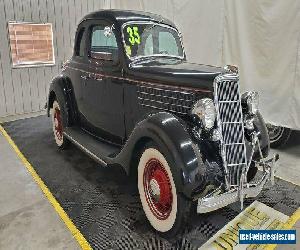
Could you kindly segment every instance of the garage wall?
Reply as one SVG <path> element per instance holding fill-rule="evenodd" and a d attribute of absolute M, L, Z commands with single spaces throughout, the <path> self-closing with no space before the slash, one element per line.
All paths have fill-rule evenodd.
<path fill-rule="evenodd" d="M 201 4 L 204 8 L 199 8 L 199 1 L 162 0 L 149 1 L 141 0 L 0 0 L 0 56 L 1 60 L 0 65 L 0 117 L 33 112 L 43 110 L 45 103 L 49 84 L 52 78 L 58 73 L 63 62 L 70 57 L 72 50 L 75 30 L 78 23 L 83 16 L 89 12 L 97 10 L 110 8 L 123 9 L 144 10 L 163 15 L 176 23 L 183 34 L 185 44 L 189 45 L 194 39 L 194 35 L 191 31 L 190 27 L 198 26 L 201 31 L 201 37 L 206 37 L 197 41 L 197 49 L 193 46 L 186 46 L 186 52 L 190 60 L 212 64 L 221 64 L 220 57 L 221 50 L 219 41 L 221 14 L 211 15 L 211 13 L 222 13 L 219 0 L 201 0 Z M 10 21 L 19 21 L 43 23 L 52 23 L 54 40 L 55 66 L 44 66 L 28 68 L 11 68 L 10 45 L 9 46 L 7 23 Z M 200 29 L 208 25 L 210 29 Z M 210 31 L 215 29 L 215 33 Z"/>
<path fill-rule="evenodd" d="M 58 73 L 61 65 L 71 54 L 75 29 L 80 19 L 89 12 L 96 10 L 109 8 L 143 10 L 159 14 L 172 20 L 179 28 L 183 35 L 183 41 L 188 59 L 193 62 L 216 65 L 237 64 L 240 70 L 241 86 L 243 90 L 255 90 L 260 93 L 261 111 L 266 120 L 274 124 L 300 129 L 300 76 L 300 25 L 300 0 L 287 0 L 283 1 L 265 0 L 242 1 L 238 0 L 138 0 L 0 0 L 0 55 L 1 59 L 0 68 L 0 117 L 4 116 L 31 112 L 41 110 L 46 102 L 46 95 L 49 83 L 52 77 Z M 47 67 L 12 69 L 11 65 L 8 40 L 7 21 L 18 21 L 41 22 L 49 22 L 53 23 L 55 57 L 56 61 L 55 66 Z"/>
<path fill-rule="evenodd" d="M 260 96 L 260 109 L 265 119 L 270 122 L 277 125 L 281 125 L 296 129 L 300 129 L 300 97 L 299 92 L 300 84 L 299 77 L 297 80 L 297 72 L 300 68 L 299 59 L 300 37 L 300 0 L 287 0 L 283 1 L 265 0 L 246 1 L 232 0 L 225 0 L 225 9 L 223 45 L 223 63 L 233 63 L 239 65 L 242 90 L 255 90 L 259 92 Z"/>
<path fill-rule="evenodd" d="M 76 27 L 81 18 L 86 14 L 91 11 L 103 8 L 110 8 L 111 4 L 109 0 L 0 0 L 0 96 L 0 117 L 39 111 L 43 109 L 45 105 L 49 84 L 53 76 L 58 73 L 63 62 L 69 58 L 72 52 L 74 36 Z M 56 62 L 54 66 L 43 66 L 27 68 L 12 68 L 10 52 L 10 46 L 8 38 L 8 27 L 7 25 L 9 21 L 19 21 L 43 23 L 52 23 L 54 44 L 55 58 Z"/>

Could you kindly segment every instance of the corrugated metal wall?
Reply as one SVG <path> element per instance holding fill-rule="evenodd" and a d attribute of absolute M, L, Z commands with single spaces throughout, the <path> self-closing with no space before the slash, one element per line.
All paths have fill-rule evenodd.
<path fill-rule="evenodd" d="M 89 12 L 100 9 L 112 7 L 110 0 L 0 0 L 0 95 L 0 117 L 18 114 L 28 113 L 43 110 L 45 103 L 49 85 L 52 78 L 59 72 L 61 64 L 70 57 L 72 51 L 74 36 L 77 24 L 83 16 Z M 43 23 L 52 23 L 54 39 L 54 47 L 56 64 L 53 66 L 46 66 L 26 68 L 12 68 L 7 25 L 8 21 L 19 21 Z"/>

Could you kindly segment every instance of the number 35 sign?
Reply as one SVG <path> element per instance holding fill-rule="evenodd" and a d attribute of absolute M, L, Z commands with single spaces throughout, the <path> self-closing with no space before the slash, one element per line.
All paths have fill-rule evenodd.
<path fill-rule="evenodd" d="M 133 26 L 133 27 L 128 26 L 126 30 L 129 36 L 129 38 L 128 39 L 131 45 L 140 44 L 141 41 L 137 26 Z"/>

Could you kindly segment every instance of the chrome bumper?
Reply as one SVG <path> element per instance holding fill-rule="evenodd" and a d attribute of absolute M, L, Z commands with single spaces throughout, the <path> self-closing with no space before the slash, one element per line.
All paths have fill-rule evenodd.
<path fill-rule="evenodd" d="M 241 201 L 241 209 L 243 209 L 243 202 L 244 198 L 255 197 L 261 192 L 265 184 L 270 180 L 273 186 L 274 182 L 274 175 L 276 164 L 276 162 L 280 156 L 274 154 L 273 158 L 272 158 L 264 162 L 263 171 L 263 175 L 261 179 L 256 183 L 247 183 L 234 188 L 224 193 L 219 194 L 221 190 L 216 190 L 208 195 L 202 198 L 198 199 L 197 213 L 205 213 L 213 211 L 226 206 L 237 201 Z"/>

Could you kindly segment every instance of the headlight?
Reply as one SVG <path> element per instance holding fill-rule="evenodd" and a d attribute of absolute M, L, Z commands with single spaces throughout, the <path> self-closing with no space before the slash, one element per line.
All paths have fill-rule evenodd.
<path fill-rule="evenodd" d="M 247 105 L 248 112 L 251 114 L 256 114 L 258 110 L 259 102 L 259 96 L 258 92 L 252 91 L 248 91 L 250 92 L 245 92 L 242 96 L 242 102 Z"/>
<path fill-rule="evenodd" d="M 196 103 L 193 107 L 191 113 L 198 116 L 200 119 L 203 125 L 206 129 L 211 129 L 214 125 L 214 123 L 216 119 L 216 110 L 212 99 L 206 98 L 205 98 L 196 102 Z"/>

